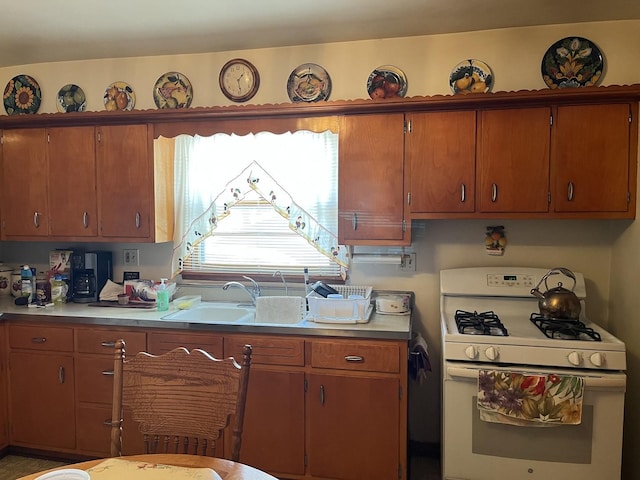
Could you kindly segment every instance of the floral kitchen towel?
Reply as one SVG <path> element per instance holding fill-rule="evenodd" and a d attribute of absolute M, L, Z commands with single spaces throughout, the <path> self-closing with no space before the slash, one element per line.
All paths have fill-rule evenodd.
<path fill-rule="evenodd" d="M 480 370 L 478 380 L 478 397 L 477 404 L 482 421 L 528 426 L 547 426 L 563 424 L 576 425 L 581 423 L 582 405 L 584 390 L 584 379 L 578 376 L 549 374 L 550 375 L 526 375 L 521 373 L 506 371 Z"/>

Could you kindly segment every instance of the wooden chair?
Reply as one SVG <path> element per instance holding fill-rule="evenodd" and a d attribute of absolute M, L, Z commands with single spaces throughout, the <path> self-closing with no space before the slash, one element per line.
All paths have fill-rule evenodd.
<path fill-rule="evenodd" d="M 115 348 L 114 384 L 111 431 L 111 456 L 122 455 L 122 417 L 123 405 L 131 409 L 133 419 L 138 425 L 144 436 L 145 453 L 183 453 L 215 456 L 216 442 L 228 425 L 232 416 L 230 460 L 238 461 L 240 449 L 252 349 L 250 345 L 244 345 L 241 366 L 231 357 L 223 360 L 215 359 L 203 350 L 195 349 L 190 352 L 184 347 L 177 348 L 163 355 L 157 356 L 142 352 L 125 361 L 125 344 L 123 340 L 117 340 Z"/>

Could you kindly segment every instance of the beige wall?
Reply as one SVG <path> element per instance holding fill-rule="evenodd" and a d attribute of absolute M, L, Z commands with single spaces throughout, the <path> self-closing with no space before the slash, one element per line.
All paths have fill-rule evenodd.
<path fill-rule="evenodd" d="M 590 38 L 604 53 L 607 66 L 602 85 L 640 83 L 639 59 L 640 20 L 511 29 L 455 34 L 221 53 L 31 65 L 0 69 L 0 84 L 4 85 L 15 74 L 30 74 L 40 83 L 43 93 L 41 112 L 55 112 L 55 94 L 65 83 L 76 83 L 86 91 L 89 110 L 102 110 L 102 96 L 107 85 L 114 81 L 126 81 L 136 90 L 138 109 L 155 108 L 151 92 L 156 79 L 166 71 L 179 71 L 189 78 L 194 88 L 194 106 L 225 105 L 229 103 L 220 92 L 217 79 L 220 67 L 231 57 L 241 56 L 250 60 L 260 69 L 261 87 L 253 103 L 273 103 L 288 102 L 285 85 L 289 74 L 298 64 L 309 62 L 319 63 L 327 69 L 333 81 L 332 100 L 366 98 L 366 77 L 378 65 L 392 64 L 404 70 L 408 79 L 408 96 L 449 94 L 448 77 L 453 66 L 466 58 L 480 58 L 492 67 L 495 77 L 495 90 L 545 89 L 540 73 L 541 58 L 548 47 L 560 38 L 572 35 Z M 377 288 L 409 289 L 416 292 L 415 328 L 423 333 L 428 340 L 435 370 L 424 385 L 413 385 L 410 394 L 410 433 L 413 440 L 439 442 L 440 426 L 440 344 L 438 296 L 440 270 L 446 268 L 487 265 L 552 267 L 562 265 L 584 273 L 588 280 L 589 316 L 615 332 L 627 343 L 629 361 L 625 443 L 625 478 L 640 478 L 640 460 L 633 452 L 640 450 L 640 415 L 635 408 L 640 402 L 640 322 L 635 321 L 640 302 L 635 285 L 640 259 L 637 245 L 640 241 L 640 229 L 635 221 L 414 221 L 413 247 L 417 253 L 417 270 L 414 274 L 398 273 L 394 267 L 363 265 L 353 269 L 351 276 L 353 284 L 373 285 Z M 139 245 L 143 276 L 156 279 L 169 273 L 170 244 L 157 245 Z M 48 250 L 56 244 L 6 244 L 0 245 L 0 254 L 6 262 L 46 263 Z M 505 225 L 509 243 L 504 257 L 489 257 L 484 252 L 484 226 L 497 224 Z M 117 280 L 123 271 L 120 244 L 109 246 L 115 253 Z"/>

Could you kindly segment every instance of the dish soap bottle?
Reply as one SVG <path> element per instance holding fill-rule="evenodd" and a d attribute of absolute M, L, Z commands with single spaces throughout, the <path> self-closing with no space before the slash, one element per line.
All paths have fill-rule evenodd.
<path fill-rule="evenodd" d="M 30 304 L 33 299 L 33 273 L 28 265 L 24 265 L 21 272 L 21 283 L 22 297 L 27 297 L 27 303 Z"/>
<path fill-rule="evenodd" d="M 158 286 L 156 303 L 157 307 L 157 311 L 167 311 L 169 307 L 169 293 L 166 284 L 165 285 L 166 278 L 161 278 L 161 284 Z"/>

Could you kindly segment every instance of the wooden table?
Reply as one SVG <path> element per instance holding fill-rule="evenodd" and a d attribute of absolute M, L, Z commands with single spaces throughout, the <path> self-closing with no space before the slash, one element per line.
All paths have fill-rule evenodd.
<path fill-rule="evenodd" d="M 276 478 L 262 471 L 244 464 L 219 458 L 192 455 L 174 454 L 151 454 L 147 455 L 124 456 L 119 458 L 126 460 L 186 467 L 204 468 L 204 467 L 213 469 L 224 480 L 277 480 Z M 52 471 L 68 468 L 73 468 L 86 470 L 100 463 L 107 459 L 103 458 L 64 466 L 45 471 Z M 22 477 L 18 480 L 32 480 L 46 472 L 43 471 Z"/>

